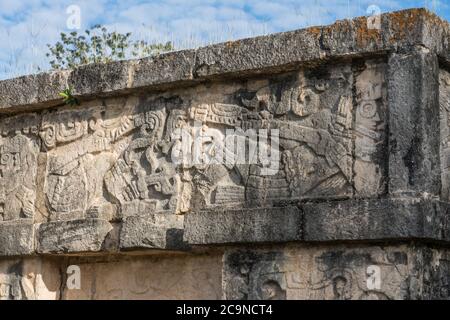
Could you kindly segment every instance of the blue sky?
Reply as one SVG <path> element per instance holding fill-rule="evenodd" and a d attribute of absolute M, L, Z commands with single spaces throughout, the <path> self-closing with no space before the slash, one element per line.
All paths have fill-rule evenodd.
<path fill-rule="evenodd" d="M 106 25 L 108 29 L 123 32 L 132 32 L 134 37 L 152 41 L 172 41 L 178 49 L 195 47 L 211 43 L 282 31 L 292 30 L 313 25 L 329 24 L 335 20 L 365 15 L 369 6 L 376 5 L 383 12 L 414 7 L 427 7 L 450 21 L 450 0 L 228 0 L 79 0 L 0 0 L 0 79 L 36 72 L 38 66 L 44 71 L 49 68 L 45 54 L 47 50 L 46 43 L 53 43 L 58 40 L 60 32 L 69 32 L 67 25 L 69 15 L 65 12 L 70 5 L 77 5 L 81 11 L 81 31 L 97 23 Z"/>

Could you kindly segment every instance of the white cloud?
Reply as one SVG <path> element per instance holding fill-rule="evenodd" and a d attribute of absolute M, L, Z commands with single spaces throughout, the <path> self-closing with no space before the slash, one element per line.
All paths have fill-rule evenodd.
<path fill-rule="evenodd" d="M 5 15 L 10 16 L 15 14 L 24 8 L 26 5 L 24 2 L 12 0 L 3 0 L 1 1 L 0 2 L 0 11 L 2 15 Z"/>

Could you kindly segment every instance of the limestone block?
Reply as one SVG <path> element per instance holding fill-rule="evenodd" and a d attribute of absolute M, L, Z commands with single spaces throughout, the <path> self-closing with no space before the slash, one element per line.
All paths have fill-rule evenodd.
<path fill-rule="evenodd" d="M 205 211 L 186 215 L 184 239 L 189 243 L 198 245 L 205 244 L 245 243 L 264 242 L 277 242 L 301 240 L 303 227 L 302 222 L 303 215 L 299 209 L 295 207 L 281 207 L 278 208 L 229 210 Z"/>
<path fill-rule="evenodd" d="M 185 250 L 188 248 L 187 244 L 183 242 L 183 237 L 184 227 L 183 223 L 184 217 L 177 215 L 153 214 L 154 215 L 130 216 L 125 219 L 121 227 L 120 234 L 120 250 L 143 249 L 147 248 L 156 249 L 162 249 Z"/>
<path fill-rule="evenodd" d="M 37 233 L 37 253 L 60 253 L 83 252 L 97 252 L 103 249 L 104 244 L 109 232 L 114 228 L 108 221 L 98 219 L 84 219 L 80 220 L 59 221 L 40 224 Z"/>
<path fill-rule="evenodd" d="M 389 190 L 391 194 L 401 195 L 422 194 L 439 195 L 441 183 L 440 176 L 439 153 L 439 100 L 439 82 L 438 57 L 425 49 L 421 49 L 404 54 L 392 54 L 389 59 L 388 88 L 389 102 L 389 126 L 390 130 L 389 141 L 390 148 L 389 165 Z"/>
<path fill-rule="evenodd" d="M 447 220 L 448 204 L 444 202 L 428 200 L 405 198 L 406 199 L 371 199 L 342 201 L 338 203 L 313 203 L 303 205 L 304 220 L 304 240 L 309 241 L 352 240 L 363 240 L 404 239 L 415 238 L 439 240 L 448 240 Z"/>

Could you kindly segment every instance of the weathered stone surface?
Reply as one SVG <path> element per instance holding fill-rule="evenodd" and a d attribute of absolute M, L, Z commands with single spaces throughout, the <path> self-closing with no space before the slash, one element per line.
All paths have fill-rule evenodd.
<path fill-rule="evenodd" d="M 160 87 L 176 82 L 193 80 L 192 73 L 195 52 L 192 50 L 184 50 L 176 52 L 163 54 L 159 56 L 146 58 L 138 60 L 120 61 L 104 64 L 91 64 L 80 67 L 71 72 L 67 83 L 72 86 L 74 93 L 80 96 L 108 96 L 112 93 L 128 92 L 135 88 Z"/>
<path fill-rule="evenodd" d="M 252 209 L 206 211 L 186 215 L 185 226 L 185 233 L 184 237 L 187 242 L 191 244 L 215 244 L 238 243 L 269 242 L 277 242 L 301 240 L 303 227 L 302 223 L 303 219 L 302 211 L 295 207 Z"/>
<path fill-rule="evenodd" d="M 320 29 L 306 29 L 292 32 L 288 32 L 218 44 L 203 48 L 197 49 L 194 70 L 195 77 L 204 78 L 216 75 L 224 74 L 243 73 L 260 73 L 272 68 L 290 68 L 294 64 L 323 58 L 325 54 L 321 49 L 319 42 L 321 31 Z M 286 50 L 287 46 L 294 50 Z"/>
<path fill-rule="evenodd" d="M 225 253 L 223 275 L 223 291 L 225 299 L 266 299 L 270 300 L 303 299 L 370 300 L 405 299 L 448 299 L 448 252 L 424 246 L 387 246 L 335 245 L 312 248 L 311 246 L 293 246 L 286 248 L 271 248 L 256 250 L 235 249 Z"/>
<path fill-rule="evenodd" d="M 50 222 L 39 225 L 37 251 L 39 253 L 61 253 L 84 252 L 97 252 L 101 250 L 108 234 L 113 228 L 111 224 L 107 221 L 99 219 L 84 219 L 82 220 L 77 220 Z"/>
<path fill-rule="evenodd" d="M 363 240 L 406 239 L 413 239 L 448 240 L 449 233 L 447 225 L 448 204 L 444 202 L 429 200 L 405 198 L 395 199 L 353 200 L 323 203 L 314 203 L 302 205 L 304 216 L 304 240 L 308 241 Z"/>
<path fill-rule="evenodd" d="M 331 25 L 236 41 L 144 59 L 83 66 L 75 70 L 29 76 L 0 82 L 0 259 L 0 283 L 0 296 L 11 299 L 24 298 L 227 298 L 408 299 L 449 298 L 448 264 L 450 175 L 450 120 L 449 25 L 425 10 L 408 10 L 375 17 L 340 21 Z M 83 286 L 76 292 L 65 287 L 67 263 L 81 264 Z M 70 84 L 81 105 L 63 106 L 57 94 Z M 366 280 L 376 272 L 381 272 L 381 287 L 370 290 Z M 57 290 L 38 277 L 46 271 L 56 278 Z"/>
<path fill-rule="evenodd" d="M 66 82 L 71 71 L 54 71 L 56 72 L 42 73 L 35 75 L 30 75 L 8 80 L 0 81 L 0 105 L 2 110 L 6 111 L 20 111 L 25 109 L 36 108 L 55 105 L 60 103 L 60 97 L 58 93 L 64 90 L 66 86 Z"/>
<path fill-rule="evenodd" d="M 15 221 L 11 222 L 4 222 L 0 223 L 0 256 L 11 256 L 28 255 L 34 253 L 34 224 L 29 220 L 25 220 L 18 222 Z"/>
<path fill-rule="evenodd" d="M 154 214 L 153 215 L 131 216 L 125 218 L 120 231 L 120 250 L 143 249 L 147 248 L 154 249 L 162 249 L 185 250 L 189 247 L 183 241 L 184 224 L 183 223 L 184 217 L 178 215 Z"/>
<path fill-rule="evenodd" d="M 449 241 L 450 232 L 447 226 L 448 220 L 448 203 L 439 201 L 408 198 L 398 199 L 360 199 L 323 202 L 319 203 L 315 202 L 301 204 L 297 207 L 286 207 L 259 209 L 225 210 L 205 211 L 186 215 L 185 226 L 185 238 L 188 243 L 200 245 L 228 243 L 278 242 L 301 241 L 340 241 L 363 240 L 416 239 L 425 239 L 435 241 Z"/>
<path fill-rule="evenodd" d="M 280 203 L 311 199 L 327 199 L 380 196 L 386 194 L 387 168 L 387 131 L 386 64 L 383 59 L 369 59 L 318 67 L 238 82 L 217 83 L 161 93 L 146 93 L 86 102 L 78 107 L 61 107 L 30 114 L 7 116 L 2 119 L 3 129 L 4 178 L 0 195 L 5 199 L 0 217 L 6 220 L 35 217 L 37 222 L 72 220 L 89 218 L 120 221 L 128 217 L 147 213 L 182 214 L 207 209 L 233 208 L 237 205 L 250 208 L 275 206 Z"/>
<path fill-rule="evenodd" d="M 426 281 L 421 282 L 419 278 L 412 282 L 410 299 L 422 299 L 445 300 L 449 300 L 450 292 L 450 279 L 449 275 L 450 267 L 450 258 L 448 249 L 445 249 L 424 247 L 424 248 L 418 250 L 418 253 L 415 257 L 414 263 L 419 266 L 416 270 L 417 274 L 422 274 Z"/>
<path fill-rule="evenodd" d="M 132 82 L 129 86 L 130 88 L 139 87 L 147 87 L 157 85 L 164 86 L 164 84 L 171 86 L 176 83 L 186 82 L 190 83 L 194 78 L 193 74 L 194 58 L 196 54 L 195 50 L 184 50 L 182 51 L 174 52 L 155 57 L 137 60 L 135 62 L 131 77 Z"/>
<path fill-rule="evenodd" d="M 0 180 L 0 221 L 17 221 L 23 219 L 33 219 L 35 211 L 36 189 L 36 180 L 38 167 L 37 158 L 39 153 L 40 143 L 37 134 L 40 118 L 38 115 L 32 113 L 17 117 L 9 117 L 0 120 L 1 139 L 0 140 L 0 169 L 1 173 Z"/>
<path fill-rule="evenodd" d="M 439 158 L 439 125 L 439 97 L 438 61 L 436 56 L 425 49 L 419 49 L 407 54 L 391 54 L 389 62 L 388 88 L 389 102 L 389 125 L 390 131 L 389 144 L 390 148 L 389 167 L 389 192 L 393 194 L 407 194 L 422 193 L 434 195 L 438 195 L 441 188 Z"/>

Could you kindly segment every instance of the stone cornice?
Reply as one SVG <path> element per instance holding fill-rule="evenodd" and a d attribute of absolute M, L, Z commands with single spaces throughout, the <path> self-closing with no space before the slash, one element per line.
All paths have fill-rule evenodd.
<path fill-rule="evenodd" d="M 93 97 L 103 97 L 143 90 L 155 91 L 182 86 L 187 86 L 200 81 L 247 76 L 292 70 L 302 66 L 320 63 L 332 59 L 348 58 L 409 49 L 417 46 L 424 47 L 436 53 L 444 63 L 450 61 L 450 48 L 449 43 L 450 31 L 449 24 L 425 9 L 412 9 L 380 15 L 380 28 L 368 28 L 368 17 L 359 17 L 352 20 L 342 20 L 328 26 L 320 26 L 212 45 L 194 50 L 186 50 L 163 54 L 158 56 L 136 60 L 121 61 L 104 64 L 89 64 L 71 71 L 67 70 L 36 74 L 0 81 L 0 113 L 13 113 L 51 107 L 62 103 L 58 93 L 69 86 L 73 88 L 73 94 L 80 99 L 89 99 Z"/>

